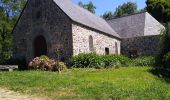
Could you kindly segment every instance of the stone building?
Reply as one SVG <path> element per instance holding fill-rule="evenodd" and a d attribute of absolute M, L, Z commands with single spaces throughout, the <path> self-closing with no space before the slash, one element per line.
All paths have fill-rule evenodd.
<path fill-rule="evenodd" d="M 120 35 L 122 39 L 121 44 L 121 53 L 130 57 L 143 56 L 156 54 L 159 51 L 160 47 L 160 34 L 163 29 L 165 29 L 163 25 L 162 25 L 154 18 L 148 13 L 146 12 L 141 12 L 143 13 L 138 13 L 130 15 L 114 18 L 112 19 L 107 21 L 114 30 Z"/>
<path fill-rule="evenodd" d="M 61 54 L 60 59 L 64 61 L 68 61 L 71 56 L 76 55 L 80 53 L 84 53 L 95 52 L 99 54 L 120 54 L 120 44 L 121 40 L 120 37 L 111 27 L 106 21 L 99 17 L 98 17 L 77 5 L 72 3 L 71 0 L 27 0 L 26 5 L 13 31 L 14 35 L 14 56 L 17 58 L 25 58 L 27 62 L 36 57 L 42 55 L 47 55 L 51 58 L 56 58 L 56 50 L 59 50 Z"/>

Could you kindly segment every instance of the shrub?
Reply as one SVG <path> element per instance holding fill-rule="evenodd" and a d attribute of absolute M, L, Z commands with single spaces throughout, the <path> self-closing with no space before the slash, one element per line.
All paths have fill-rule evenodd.
<path fill-rule="evenodd" d="M 55 63 L 55 61 L 54 60 L 39 58 L 41 57 L 37 57 L 35 58 L 29 63 L 29 67 L 30 69 L 34 69 L 47 70 L 53 70 L 53 66 Z"/>
<path fill-rule="evenodd" d="M 161 36 L 161 49 L 159 53 L 158 54 L 155 59 L 156 59 L 155 65 L 157 66 L 155 67 L 159 67 L 166 68 L 164 69 L 170 68 L 170 64 L 169 66 L 167 62 L 166 56 L 168 56 L 168 52 L 170 52 L 170 23 L 166 25 L 167 28 L 166 29 Z"/>
<path fill-rule="evenodd" d="M 56 62 L 54 66 L 54 70 L 59 72 L 63 71 L 67 69 L 67 67 L 64 62 Z"/>
<path fill-rule="evenodd" d="M 67 68 L 65 64 L 62 62 L 57 63 L 55 60 L 50 59 L 46 56 L 40 56 L 42 57 L 37 57 L 32 60 L 29 64 L 29 69 L 43 70 L 50 71 L 62 71 L 66 69 Z"/>
<path fill-rule="evenodd" d="M 73 57 L 72 56 L 71 63 L 72 67 L 81 68 L 110 68 L 124 66 L 128 66 L 128 63 L 132 61 L 127 57 L 120 55 L 98 55 L 94 53 L 89 53 L 91 54 L 80 54 Z"/>
<path fill-rule="evenodd" d="M 71 65 L 74 67 L 80 68 L 84 68 L 85 66 L 85 68 L 90 67 L 94 67 L 99 66 L 101 62 L 99 61 L 101 61 L 101 57 L 98 55 L 94 53 L 89 53 L 91 54 L 80 54 L 73 57 L 72 57 L 71 61 Z"/>
<path fill-rule="evenodd" d="M 149 56 L 147 57 L 146 55 L 145 57 L 141 57 L 133 59 L 132 60 L 132 64 L 130 65 L 135 66 L 153 66 L 155 62 L 155 61 L 154 57 Z"/>
<path fill-rule="evenodd" d="M 41 55 L 43 56 L 40 56 L 40 58 L 45 60 L 49 60 L 48 56 L 44 55 Z"/>
<path fill-rule="evenodd" d="M 165 64 L 165 66 L 168 66 L 166 67 L 170 66 L 170 52 L 168 52 L 168 53 L 164 55 L 164 59 L 163 60 Z"/>
<path fill-rule="evenodd" d="M 130 61 L 130 59 L 128 57 L 121 55 L 104 55 L 101 57 L 102 59 L 101 63 L 102 61 L 104 66 L 102 66 L 106 68 L 109 67 L 118 67 L 123 66 L 121 67 L 126 66 L 130 65 L 128 64 Z"/>

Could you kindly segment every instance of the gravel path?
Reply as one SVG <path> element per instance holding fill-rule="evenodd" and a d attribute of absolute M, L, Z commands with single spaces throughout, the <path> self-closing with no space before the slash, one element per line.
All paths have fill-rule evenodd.
<path fill-rule="evenodd" d="M 39 98 L 39 99 L 36 97 L 29 96 L 23 95 L 20 94 L 6 89 L 0 89 L 0 100 L 43 100 Z"/>

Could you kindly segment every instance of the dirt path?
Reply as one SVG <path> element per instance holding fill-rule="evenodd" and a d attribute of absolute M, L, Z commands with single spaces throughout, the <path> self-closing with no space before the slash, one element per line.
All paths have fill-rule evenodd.
<path fill-rule="evenodd" d="M 6 89 L 0 89 L 0 100 L 43 100 L 41 99 L 36 97 L 23 95 L 20 94 Z"/>

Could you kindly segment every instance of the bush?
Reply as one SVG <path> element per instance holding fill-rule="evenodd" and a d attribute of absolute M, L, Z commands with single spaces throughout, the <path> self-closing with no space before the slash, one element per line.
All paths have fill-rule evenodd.
<path fill-rule="evenodd" d="M 63 71 L 67 69 L 67 67 L 64 62 L 58 62 L 60 63 L 56 62 L 54 66 L 54 70 L 59 72 Z"/>
<path fill-rule="evenodd" d="M 100 56 L 95 54 L 96 53 L 91 53 L 89 54 L 80 54 L 73 57 L 72 57 L 71 61 L 71 65 L 74 67 L 80 68 L 84 68 L 85 66 L 85 68 L 90 67 L 94 67 L 99 66 L 101 62 L 99 61 L 101 61 L 101 57 Z"/>
<path fill-rule="evenodd" d="M 89 53 L 91 54 L 80 54 L 76 56 L 72 57 L 71 62 L 72 67 L 81 68 L 110 68 L 124 66 L 128 66 L 128 63 L 132 61 L 127 57 L 120 55 L 98 55 L 94 53 Z"/>
<path fill-rule="evenodd" d="M 50 59 L 46 56 L 40 56 L 42 57 L 37 57 L 32 60 L 29 64 L 29 69 L 43 70 L 48 71 L 59 71 L 59 72 L 64 70 L 67 69 L 66 65 L 62 62 L 57 63 L 55 60 Z"/>
<path fill-rule="evenodd" d="M 163 60 L 165 64 L 165 66 L 168 66 L 166 67 L 170 66 L 170 52 L 168 52 L 168 53 L 164 55 L 164 59 Z"/>
<path fill-rule="evenodd" d="M 169 69 L 170 67 L 169 63 L 168 65 L 169 62 L 167 58 L 167 56 L 169 56 L 168 52 L 170 52 L 170 23 L 166 25 L 167 28 L 166 29 L 163 33 L 161 37 L 161 49 L 159 53 L 158 54 L 155 59 L 156 59 L 155 66 L 157 67 L 161 67 L 167 69 Z"/>
<path fill-rule="evenodd" d="M 131 66 L 153 66 L 155 62 L 155 61 L 154 57 L 148 56 L 150 57 L 144 56 L 146 57 L 141 57 L 133 59 L 132 58 L 132 62 Z"/>
<path fill-rule="evenodd" d="M 44 55 L 41 55 L 43 56 L 40 56 L 40 58 L 45 60 L 49 60 L 48 56 Z"/>
<path fill-rule="evenodd" d="M 153 66 L 155 62 L 155 61 L 154 57 L 148 56 L 150 57 L 145 56 L 147 57 L 141 57 L 133 59 L 131 59 L 125 56 L 121 55 L 98 55 L 94 53 L 89 53 L 91 54 L 80 54 L 73 57 L 72 56 L 71 63 L 72 67 L 81 68 L 113 68 L 120 67 L 137 66 Z"/>

